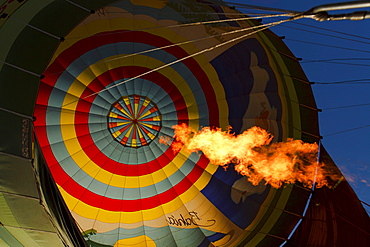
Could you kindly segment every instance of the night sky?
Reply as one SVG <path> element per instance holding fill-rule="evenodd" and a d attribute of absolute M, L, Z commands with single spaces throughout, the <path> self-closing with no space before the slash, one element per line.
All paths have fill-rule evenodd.
<path fill-rule="evenodd" d="M 370 145 L 368 141 L 370 137 L 370 36 L 369 28 L 370 20 L 354 21 L 348 20 L 319 22 L 315 20 L 307 18 L 281 24 L 270 29 L 280 36 L 285 36 L 284 41 L 296 57 L 302 58 L 301 64 L 309 80 L 316 83 L 312 85 L 318 108 L 323 110 L 319 114 L 321 136 L 323 136 L 322 143 L 354 189 L 361 201 L 370 204 Z M 234 0 L 235 5 L 242 13 L 256 13 L 257 11 L 250 8 L 241 7 L 236 3 L 248 4 L 297 11 L 305 11 L 319 5 L 338 2 L 330 0 L 307 0 L 303 1 L 291 0 Z M 357 9 L 329 12 L 329 14 L 352 13 L 350 12 L 365 10 L 370 11 L 370 7 L 366 9 Z M 278 18 L 262 18 L 262 23 L 277 22 Z M 365 209 L 369 212 L 370 208 L 365 205 Z M 262 11 L 266 13 L 279 13 Z"/>

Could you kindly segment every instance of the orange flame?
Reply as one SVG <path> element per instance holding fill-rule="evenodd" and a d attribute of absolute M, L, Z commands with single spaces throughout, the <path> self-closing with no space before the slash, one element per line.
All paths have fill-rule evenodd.
<path fill-rule="evenodd" d="M 205 127 L 198 132 L 192 129 L 185 124 L 172 126 L 175 131 L 174 137 L 175 141 L 171 145 L 174 151 L 178 151 L 183 148 L 189 152 L 194 152 L 201 151 L 213 164 L 222 166 L 226 169 L 230 163 L 235 163 L 234 169 L 243 175 L 245 175 L 252 184 L 257 185 L 262 180 L 274 187 L 278 188 L 284 184 L 300 182 L 307 187 L 312 187 L 315 181 L 318 188 L 328 184 L 325 178 L 325 172 L 322 165 L 317 163 L 318 145 L 315 143 L 305 143 L 300 140 L 289 139 L 285 142 L 271 143 L 273 136 L 263 129 L 255 126 L 238 135 L 231 134 L 231 127 L 226 131 L 216 128 Z M 169 144 L 170 140 L 162 138 L 161 143 Z"/>

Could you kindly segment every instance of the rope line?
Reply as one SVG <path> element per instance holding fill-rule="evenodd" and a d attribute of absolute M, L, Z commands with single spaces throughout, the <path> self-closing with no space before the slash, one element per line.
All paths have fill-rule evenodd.
<path fill-rule="evenodd" d="M 316 62 L 334 61 L 339 60 L 362 60 L 369 61 L 370 59 L 370 58 L 360 58 L 354 57 L 352 58 L 333 58 L 329 59 L 313 60 L 306 60 L 301 62 L 301 63 Z"/>
<path fill-rule="evenodd" d="M 356 130 L 365 128 L 370 127 L 370 125 L 364 125 L 366 126 L 362 126 L 358 127 L 345 130 L 329 134 L 325 135 L 324 137 L 332 136 L 335 135 L 348 132 Z"/>
<path fill-rule="evenodd" d="M 370 64 L 366 64 L 352 63 L 338 62 L 334 61 L 334 59 L 330 60 L 317 60 L 315 61 L 313 60 L 305 62 L 300 62 L 303 63 L 317 63 L 315 62 L 325 63 L 338 64 L 345 65 L 362 66 L 369 67 L 370 65 Z M 341 59 L 336 59 L 339 60 Z M 370 59 L 365 59 L 368 60 Z"/>
<path fill-rule="evenodd" d="M 318 29 L 331 32 L 340 34 L 344 35 L 358 38 L 368 40 L 370 40 L 370 38 L 368 37 L 352 34 L 344 32 L 333 30 L 321 27 L 311 25 L 298 22 L 291 22 L 292 24 L 305 26 L 310 27 L 317 29 Z M 285 27 L 287 26 L 285 25 L 281 25 Z M 307 30 L 306 30 L 304 31 L 311 32 Z M 303 28 L 302 30 L 304 30 Z"/>
<path fill-rule="evenodd" d="M 299 28 L 291 27 L 286 25 L 282 25 L 282 27 L 287 28 L 298 30 L 306 32 L 313 33 L 320 35 L 326 36 L 328 37 L 332 37 L 349 41 L 361 43 L 366 44 L 370 44 L 370 42 L 362 41 L 349 38 L 342 37 L 325 33 L 322 33 L 310 30 L 307 30 Z M 293 23 L 296 24 L 298 23 Z"/>
<path fill-rule="evenodd" d="M 5 61 L 0 60 L 0 63 L 2 63 L 9 66 L 21 71 L 22 71 L 29 74 L 33 75 L 37 77 L 41 77 L 42 76 L 36 73 L 20 67 L 12 64 Z"/>
<path fill-rule="evenodd" d="M 17 112 L 4 108 L 0 107 L 0 110 L 3 111 L 7 112 L 14 115 L 25 118 L 32 120 L 33 120 L 33 117 L 23 114 Z"/>
<path fill-rule="evenodd" d="M 366 106 L 370 105 L 370 103 L 366 103 L 362 104 L 351 105 L 343 106 L 334 107 L 326 108 L 321 109 L 323 110 L 331 110 L 338 109 L 349 108 L 362 106 Z"/>
<path fill-rule="evenodd" d="M 9 16 L 8 18 L 22 24 L 31 28 L 45 34 L 58 40 L 62 41 L 65 40 L 61 37 L 59 37 L 48 32 L 34 26 L 30 25 L 30 24 L 15 18 L 13 16 Z"/>
<path fill-rule="evenodd" d="M 296 15 L 301 12 L 297 11 L 287 10 L 285 9 L 275 8 L 259 6 L 247 4 L 238 3 L 225 1 L 225 3 L 229 4 L 230 5 L 234 5 L 239 7 L 237 8 L 245 8 L 259 10 L 269 11 L 280 12 L 287 13 L 291 14 Z"/>
<path fill-rule="evenodd" d="M 356 49 L 345 47 L 338 46 L 325 44 L 315 42 L 299 40 L 296 39 L 286 38 L 286 40 L 297 42 L 299 42 L 303 43 L 316 45 L 328 47 L 340 49 L 347 50 L 347 51 L 349 50 L 353 51 L 366 53 L 370 53 L 370 51 L 364 50 Z"/>
<path fill-rule="evenodd" d="M 93 10 L 88 9 L 76 3 L 71 1 L 72 0 L 64 0 L 67 2 L 85 11 L 93 14 L 94 13 L 96 12 Z"/>
<path fill-rule="evenodd" d="M 369 84 L 370 82 L 370 78 L 366 79 L 366 78 L 364 79 L 358 79 L 348 80 L 333 82 L 315 82 L 312 84 L 326 85 L 330 85 L 347 84 Z"/>

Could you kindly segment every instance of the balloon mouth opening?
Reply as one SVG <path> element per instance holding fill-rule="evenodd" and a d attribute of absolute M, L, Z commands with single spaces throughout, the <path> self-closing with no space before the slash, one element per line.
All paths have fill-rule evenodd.
<path fill-rule="evenodd" d="M 107 117 L 107 125 L 113 139 L 125 147 L 137 148 L 148 145 L 155 139 L 157 138 L 162 126 L 162 116 L 156 104 L 152 100 L 145 96 L 135 94 L 131 95 L 123 96 L 113 103 Z"/>

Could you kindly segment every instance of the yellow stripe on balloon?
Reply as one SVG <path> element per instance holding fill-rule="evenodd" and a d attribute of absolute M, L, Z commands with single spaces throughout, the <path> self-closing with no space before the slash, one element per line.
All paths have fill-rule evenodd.
<path fill-rule="evenodd" d="M 117 138 L 121 133 L 119 130 L 113 133 L 112 134 L 114 138 Z"/>
<path fill-rule="evenodd" d="M 134 112 L 134 117 L 137 118 L 139 104 L 135 102 L 134 105 L 134 109 L 135 107 Z"/>
<path fill-rule="evenodd" d="M 127 117 L 131 119 L 132 119 L 132 117 L 130 113 L 128 112 L 127 111 L 125 108 L 120 109 L 120 111 Z"/>
<path fill-rule="evenodd" d="M 129 238 L 127 238 L 121 239 L 116 242 L 113 247 L 143 247 L 141 246 L 150 247 L 157 247 L 157 246 L 153 240 L 147 236 L 145 235 L 140 235 L 140 236 Z"/>
<path fill-rule="evenodd" d="M 133 122 L 127 121 L 121 121 L 123 122 L 119 122 L 115 123 L 118 125 L 116 126 L 120 126 L 132 123 Z"/>
<path fill-rule="evenodd" d="M 147 106 L 151 101 L 149 99 L 145 99 L 143 103 L 143 106 L 146 107 L 147 107 Z"/>
<path fill-rule="evenodd" d="M 109 117 L 116 118 L 118 118 L 118 114 L 111 112 L 109 113 Z"/>
<path fill-rule="evenodd" d="M 139 138 L 143 138 L 143 136 L 142 132 L 140 128 L 137 128 L 137 133 L 139 134 Z"/>
<path fill-rule="evenodd" d="M 135 212 L 114 212 L 91 206 L 79 200 L 68 193 L 60 186 L 58 186 L 67 205 L 72 211 L 82 217 L 108 223 L 120 223 L 131 224 L 143 221 L 149 221 L 162 218 L 164 214 L 170 214 L 194 199 L 199 194 L 201 194 L 199 190 L 205 187 L 208 183 L 215 168 L 218 169 L 213 165 L 208 165 L 206 169 L 196 183 L 193 185 L 186 191 L 173 200 L 154 208 Z M 165 221 L 162 223 L 168 225 Z"/>
<path fill-rule="evenodd" d="M 151 114 L 151 112 L 147 110 L 146 112 L 145 110 L 145 114 L 144 112 L 140 117 L 140 119 L 143 119 L 147 116 Z"/>

